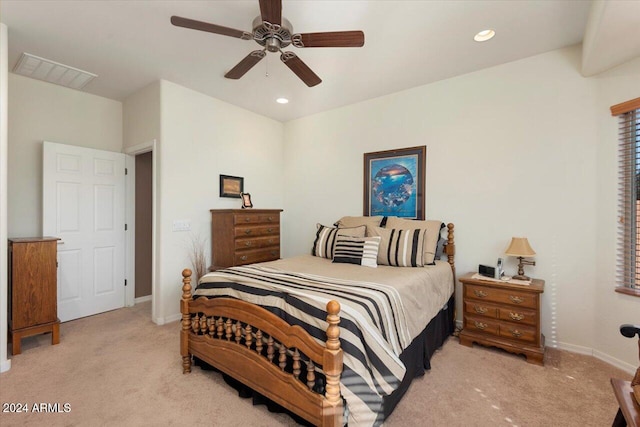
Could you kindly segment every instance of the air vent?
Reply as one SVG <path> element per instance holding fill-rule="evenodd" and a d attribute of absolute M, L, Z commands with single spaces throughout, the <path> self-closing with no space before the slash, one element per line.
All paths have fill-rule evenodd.
<path fill-rule="evenodd" d="M 33 55 L 24 52 L 13 70 L 14 73 L 60 85 L 71 88 L 81 90 L 98 75 Z"/>

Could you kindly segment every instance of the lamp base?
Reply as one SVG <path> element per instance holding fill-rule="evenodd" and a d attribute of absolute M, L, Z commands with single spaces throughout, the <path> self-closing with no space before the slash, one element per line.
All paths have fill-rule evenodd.
<path fill-rule="evenodd" d="M 512 276 L 512 279 L 527 281 L 531 280 L 531 278 L 527 276 L 523 275 L 516 275 Z"/>

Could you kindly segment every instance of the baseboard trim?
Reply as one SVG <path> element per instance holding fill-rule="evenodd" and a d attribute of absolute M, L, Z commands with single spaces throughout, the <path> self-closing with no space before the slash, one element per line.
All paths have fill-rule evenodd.
<path fill-rule="evenodd" d="M 182 314 L 178 313 L 170 316 L 164 317 L 157 317 L 153 319 L 151 320 L 158 325 L 162 325 L 180 320 L 182 318 Z"/>
<path fill-rule="evenodd" d="M 557 342 L 553 344 L 546 346 L 563 350 L 574 353 L 591 356 L 601 360 L 607 363 L 632 375 L 635 374 L 637 367 L 613 357 L 605 353 L 592 348 L 563 342 Z M 456 320 L 456 326 L 461 330 L 463 324 L 461 320 Z"/>
<path fill-rule="evenodd" d="M 8 359 L 3 361 L 0 363 L 0 373 L 6 372 L 10 370 L 11 368 L 11 361 L 12 360 Z"/>
<path fill-rule="evenodd" d="M 558 342 L 557 348 L 579 354 L 592 356 L 628 373 L 632 375 L 636 372 L 636 367 L 630 364 L 615 358 L 603 352 L 587 347 L 566 343 Z"/>
<path fill-rule="evenodd" d="M 597 350 L 593 350 L 593 356 L 628 373 L 634 375 L 636 371 L 637 367 L 635 367 L 625 362 Z"/>
<path fill-rule="evenodd" d="M 149 301 L 153 300 L 152 299 L 152 295 L 146 295 L 148 296 L 139 297 L 134 299 L 134 304 L 137 304 Z"/>

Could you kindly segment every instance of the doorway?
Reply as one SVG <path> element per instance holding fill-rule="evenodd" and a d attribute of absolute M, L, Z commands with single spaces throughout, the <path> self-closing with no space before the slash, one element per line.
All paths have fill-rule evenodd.
<path fill-rule="evenodd" d="M 149 151 L 135 156 L 135 250 L 135 304 L 152 300 L 152 267 L 153 237 L 152 233 L 153 205 L 152 189 L 153 183 L 153 152 Z"/>
<path fill-rule="evenodd" d="M 129 179 L 127 186 L 127 221 L 130 231 L 127 237 L 127 276 L 131 282 L 127 287 L 127 307 L 132 305 L 151 300 L 151 319 L 154 323 L 163 324 L 162 319 L 157 318 L 157 309 L 160 305 L 159 300 L 160 293 L 156 285 L 156 216 L 158 156 L 156 139 L 151 141 L 126 148 L 125 152 Z"/>

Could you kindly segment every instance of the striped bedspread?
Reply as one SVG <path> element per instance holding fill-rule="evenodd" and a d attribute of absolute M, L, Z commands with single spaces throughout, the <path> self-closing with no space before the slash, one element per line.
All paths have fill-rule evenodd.
<path fill-rule="evenodd" d="M 416 325 L 416 321 L 407 308 L 406 299 L 416 297 L 405 287 L 365 280 L 353 280 L 348 278 L 351 274 L 334 274 L 330 276 L 313 274 L 314 268 L 286 269 L 277 268 L 279 261 L 265 263 L 231 268 L 204 275 L 194 294 L 194 299 L 199 296 L 218 297 L 225 296 L 241 299 L 264 307 L 284 318 L 288 323 L 300 325 L 324 345 L 326 325 L 325 307 L 328 301 L 335 299 L 341 303 L 340 339 L 343 352 L 344 369 L 341 378 L 341 392 L 347 403 L 350 426 L 362 426 L 381 425 L 383 420 L 382 405 L 383 397 L 393 392 L 399 386 L 406 369 L 398 357 L 426 325 Z M 337 270 L 375 270 L 355 265 L 341 264 Z M 337 265 L 326 260 L 313 259 L 311 263 L 322 262 L 323 267 L 330 268 Z M 438 307 L 443 307 L 452 292 L 444 291 L 448 294 Z"/>

